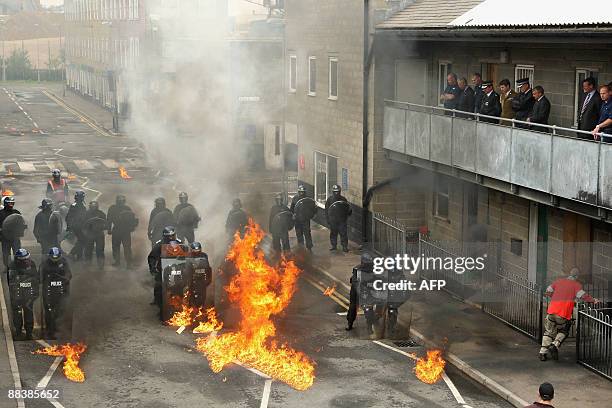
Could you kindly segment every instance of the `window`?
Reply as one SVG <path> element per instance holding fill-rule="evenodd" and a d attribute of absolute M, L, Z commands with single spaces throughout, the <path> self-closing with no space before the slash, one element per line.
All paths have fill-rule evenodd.
<path fill-rule="evenodd" d="M 513 254 L 518 256 L 522 256 L 523 250 L 523 241 L 520 239 L 515 238 L 511 238 L 510 243 L 510 250 Z"/>
<path fill-rule="evenodd" d="M 582 83 L 586 78 L 591 77 L 598 79 L 598 73 L 596 69 L 588 68 L 577 68 L 576 72 L 574 110 L 574 127 L 577 127 L 585 95 L 582 89 Z"/>
<path fill-rule="evenodd" d="M 334 100 L 338 100 L 338 58 L 334 57 L 330 57 L 329 60 L 329 99 Z"/>
<path fill-rule="evenodd" d="M 330 193 L 331 187 L 335 184 L 337 184 L 337 158 L 319 152 L 315 152 L 315 194 L 316 200 L 319 204 L 324 205 Z"/>
<path fill-rule="evenodd" d="M 296 92 L 297 88 L 297 56 L 293 55 L 290 56 L 289 67 L 289 92 L 294 93 Z"/>
<path fill-rule="evenodd" d="M 310 58 L 309 56 L 309 82 L 308 95 L 312 96 L 316 96 L 316 58 L 311 56 Z"/>
<path fill-rule="evenodd" d="M 449 186 L 448 179 L 443 176 L 437 176 L 435 181 L 434 204 L 434 216 L 446 219 L 448 219 L 449 215 Z"/>
<path fill-rule="evenodd" d="M 274 132 L 275 137 L 274 142 L 274 146 L 275 156 L 280 156 L 281 152 L 280 153 L 281 139 L 281 128 L 279 125 L 275 125 L 275 134 Z"/>
<path fill-rule="evenodd" d="M 535 86 L 534 81 L 534 65 L 520 65 L 520 64 L 515 66 L 515 81 L 521 79 L 525 78 L 529 78 L 529 82 L 531 87 Z M 516 86 L 516 90 L 518 91 L 519 86 Z"/>
<path fill-rule="evenodd" d="M 444 93 L 447 85 L 447 78 L 448 74 L 452 72 L 452 64 L 447 61 L 439 61 L 439 69 L 438 76 L 439 74 L 438 85 L 438 95 L 435 97 L 437 98 Z M 444 106 L 442 102 L 438 98 L 438 106 Z"/>

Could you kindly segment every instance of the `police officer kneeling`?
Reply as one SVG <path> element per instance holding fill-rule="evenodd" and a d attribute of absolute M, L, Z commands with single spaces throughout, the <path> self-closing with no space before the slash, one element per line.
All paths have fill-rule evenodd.
<path fill-rule="evenodd" d="M 202 245 L 198 242 L 193 242 L 190 246 L 190 251 L 186 260 L 186 265 L 185 270 L 188 278 L 189 292 L 189 300 L 190 306 L 196 308 L 205 306 L 206 298 L 206 291 L 211 282 L 212 276 L 212 270 L 209 263 L 208 256 L 205 252 L 202 251 Z"/>
<path fill-rule="evenodd" d="M 157 305 L 160 309 L 160 317 L 161 319 L 162 307 L 162 246 L 171 242 L 174 241 L 180 244 L 183 242 L 176 238 L 176 232 L 174 226 L 166 226 L 164 229 L 162 234 L 163 238 L 155 243 L 149 254 L 147 259 L 149 268 L 149 271 L 154 278 L 153 300 L 150 305 Z"/>
<path fill-rule="evenodd" d="M 346 329 L 348 331 L 352 330 L 355 319 L 356 321 L 357 311 L 359 306 L 360 290 L 360 282 L 366 282 L 372 280 L 373 276 L 374 276 L 373 271 L 374 262 L 372 256 L 368 253 L 363 253 L 361 256 L 360 264 L 353 268 L 352 276 L 350 279 L 351 286 L 349 298 L 350 302 L 347 314 L 347 319 L 348 323 Z M 375 316 L 373 308 L 373 305 L 362 305 L 366 317 L 367 329 L 369 334 L 373 334 L 373 325 L 375 322 Z"/>
<path fill-rule="evenodd" d="M 54 340 L 57 327 L 57 320 L 61 315 L 67 301 L 69 293 L 69 284 L 72 276 L 69 264 L 67 260 L 63 255 L 61 249 L 54 247 L 49 250 L 47 259 L 40 266 L 43 291 L 43 302 L 46 332 L 46 339 Z"/>
<path fill-rule="evenodd" d="M 15 252 L 14 260 L 9 265 L 9 275 L 8 280 L 11 298 L 11 304 L 13 316 L 13 322 L 15 330 L 15 338 L 18 340 L 31 340 L 34 322 L 33 309 L 33 305 L 35 301 L 39 296 L 39 279 L 35 263 L 31 260 L 31 256 L 28 250 L 21 248 Z M 22 331 L 25 327 L 25 338 Z"/>

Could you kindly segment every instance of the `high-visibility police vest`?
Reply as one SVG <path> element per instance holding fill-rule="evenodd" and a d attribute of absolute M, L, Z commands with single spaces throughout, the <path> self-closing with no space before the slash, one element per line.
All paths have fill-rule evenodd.
<path fill-rule="evenodd" d="M 65 179 L 61 178 L 59 183 L 55 183 L 54 179 L 50 179 L 48 182 L 53 192 L 53 198 L 54 202 L 66 202 L 66 198 L 65 189 L 66 183 Z"/>

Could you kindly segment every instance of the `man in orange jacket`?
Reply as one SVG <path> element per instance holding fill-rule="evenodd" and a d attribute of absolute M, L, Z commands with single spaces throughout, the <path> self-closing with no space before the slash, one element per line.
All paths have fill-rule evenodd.
<path fill-rule="evenodd" d="M 558 279 L 547 288 L 545 296 L 552 298 L 547 310 L 547 315 L 544 322 L 544 328 L 545 330 L 542 341 L 542 346 L 539 353 L 539 360 L 546 361 L 549 352 L 553 360 L 558 360 L 558 349 L 568 335 L 572 324 L 573 311 L 576 299 L 586 302 L 598 303 L 599 301 L 593 298 L 583 290 L 581 283 L 577 281 L 579 270 L 575 267 L 570 271 L 569 276 Z"/>

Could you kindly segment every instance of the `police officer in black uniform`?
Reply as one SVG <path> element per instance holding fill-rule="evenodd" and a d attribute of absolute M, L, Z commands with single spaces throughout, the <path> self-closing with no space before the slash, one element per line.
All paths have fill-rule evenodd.
<path fill-rule="evenodd" d="M 131 234 L 138 225 L 138 220 L 130 207 L 126 205 L 126 198 L 123 194 L 116 197 L 116 203 L 109 208 L 107 216 L 107 228 L 108 234 L 112 236 L 112 244 L 113 266 L 120 266 L 120 255 L 121 245 L 123 245 L 124 255 L 128 268 L 132 266 Z"/>
<path fill-rule="evenodd" d="M 166 206 L 166 200 L 162 197 L 157 197 L 154 202 L 154 207 L 150 214 L 147 230 L 149 239 L 153 247 L 161 237 L 156 234 L 161 230 L 163 235 L 163 228 L 170 225 L 174 225 L 174 222 L 172 213 Z M 155 218 L 162 213 L 166 213 L 165 217 L 161 216 L 167 221 L 172 220 L 172 223 L 165 223 L 165 225 L 159 225 L 159 218 Z"/>
<path fill-rule="evenodd" d="M 337 248 L 337 240 L 338 234 L 340 235 L 341 243 L 344 252 L 348 252 L 348 217 L 352 214 L 352 210 L 346 198 L 341 195 L 341 188 L 338 184 L 332 186 L 332 195 L 326 200 L 325 209 L 326 219 L 330 229 L 330 235 L 331 251 L 335 251 Z M 341 211 L 336 211 L 337 208 L 342 205 Z M 343 202 L 347 204 L 335 204 L 338 202 Z M 334 210 L 331 206 L 335 206 Z"/>
<path fill-rule="evenodd" d="M 247 225 L 248 225 L 248 217 L 246 213 L 242 208 L 242 204 L 240 198 L 235 198 L 232 203 L 232 208 L 229 212 L 226 221 L 225 228 L 230 240 L 233 240 L 234 234 L 238 231 L 241 237 L 243 236 Z"/>
<path fill-rule="evenodd" d="M 104 253 L 105 249 L 105 237 L 104 230 L 107 224 L 107 219 L 105 213 L 99 209 L 99 203 L 94 200 L 89 202 L 89 207 L 85 215 L 85 223 L 87 230 L 83 230 L 86 237 L 86 242 L 84 250 L 84 258 L 87 263 L 91 262 L 95 245 L 95 250 L 98 267 L 103 268 L 105 263 L 105 257 Z M 95 227 L 93 222 L 94 218 L 97 222 Z"/>
<path fill-rule="evenodd" d="M 3 199 L 3 207 L 0 211 L 0 237 L 2 249 L 3 260 L 3 264 L 8 267 L 11 254 L 15 255 L 17 251 L 21 246 L 21 240 L 17 237 L 9 237 L 8 234 L 2 235 L 2 226 L 6 218 L 14 214 L 22 214 L 14 208 L 15 204 L 15 198 L 12 196 L 8 196 Z"/>
<path fill-rule="evenodd" d="M 492 81 L 484 81 L 482 84 L 482 88 L 484 92 L 481 104 L 480 110 L 480 114 L 497 117 L 498 119 L 488 118 L 481 118 L 481 121 L 491 123 L 499 123 L 499 119 L 502 111 L 499 94 L 494 91 Z"/>
<path fill-rule="evenodd" d="M 177 237 L 182 240 L 191 243 L 195 241 L 195 234 L 194 230 L 198 227 L 198 224 L 201 219 L 198 214 L 194 206 L 188 202 L 188 194 L 185 192 L 181 192 L 178 197 L 179 199 L 179 203 L 175 208 L 173 212 L 174 217 L 177 223 Z M 181 214 L 185 209 L 188 214 L 187 216 Z"/>
<path fill-rule="evenodd" d="M 523 78 L 516 81 L 516 83 L 519 87 L 519 95 L 514 98 L 512 102 L 512 107 L 515 112 L 515 120 L 526 121 L 532 111 L 535 100 L 533 96 L 533 91 L 530 86 L 529 78 Z M 517 127 L 524 128 L 529 128 L 529 125 L 525 124 L 516 124 Z"/>
<path fill-rule="evenodd" d="M 43 259 L 44 259 L 52 246 L 58 246 L 57 239 L 57 235 L 52 234 L 49 224 L 50 217 L 53 210 L 53 200 L 46 198 L 42 200 L 39 213 L 36 215 L 33 232 L 34 236 L 41 247 L 41 254 Z"/>
<path fill-rule="evenodd" d="M 82 230 L 84 223 L 87 210 L 84 203 L 86 193 L 80 190 L 75 193 L 74 199 L 75 201 L 70 207 L 66 216 L 66 231 L 72 233 L 76 238 L 76 242 L 69 254 L 76 260 L 81 260 L 83 256 L 86 240 Z"/>
<path fill-rule="evenodd" d="M 39 276 L 35 264 L 31 259 L 31 255 L 26 249 L 20 248 L 15 252 L 14 261 L 9 264 L 9 275 L 8 280 L 11 296 L 11 304 L 13 316 L 13 322 L 15 330 L 15 338 L 18 340 L 31 340 L 34 322 L 33 309 L 33 305 L 39 294 Z M 25 327 L 25 338 L 22 331 Z"/>
<path fill-rule="evenodd" d="M 197 308 L 205 306 L 206 298 L 206 291 L 212 280 L 212 270 L 209 263 L 208 256 L 205 252 L 202 251 L 202 245 L 198 242 L 194 242 L 190 244 L 190 250 L 186 260 L 186 265 L 185 269 L 189 287 L 189 302 L 191 307 Z"/>
<path fill-rule="evenodd" d="M 172 226 L 166 226 L 163 231 L 163 238 L 155 243 L 148 256 L 147 260 L 149 268 L 149 271 L 154 278 L 153 300 L 150 305 L 157 305 L 160 309 L 160 317 L 161 319 L 162 307 L 162 267 L 161 263 L 162 253 L 162 246 L 176 240 L 180 245 L 181 241 L 177 239 L 175 228 Z"/>
<path fill-rule="evenodd" d="M 63 255 L 62 251 L 57 247 L 53 247 L 49 250 L 47 259 L 41 263 L 41 274 L 43 293 L 43 302 L 46 332 L 46 338 L 53 340 L 57 329 L 57 320 L 62 313 L 69 294 L 69 285 L 72 275 L 68 260 Z"/>
<path fill-rule="evenodd" d="M 269 229 L 272 234 L 273 248 L 278 252 L 282 251 L 285 252 L 289 252 L 290 250 L 289 234 L 288 233 L 291 228 L 293 228 L 293 223 L 291 213 L 288 207 L 283 202 L 283 197 L 280 193 L 275 196 L 275 204 L 271 207 L 269 221 Z"/>
<path fill-rule="evenodd" d="M 363 282 L 369 281 L 373 276 L 373 257 L 365 251 L 361 256 L 360 264 L 353 268 L 353 272 L 350 281 L 351 285 L 349 298 L 350 302 L 347 314 L 347 321 L 348 323 L 346 329 L 348 331 L 352 330 L 354 322 L 356 318 L 359 305 L 360 281 Z M 366 306 L 364 312 L 367 310 L 366 317 L 368 333 L 373 334 L 372 325 L 374 322 L 374 314 L 373 307 Z"/>
<path fill-rule="evenodd" d="M 312 201 L 313 205 L 315 200 L 309 199 L 306 195 L 306 191 L 304 185 L 299 185 L 298 188 L 297 195 L 293 196 L 291 201 L 290 210 L 294 215 L 296 237 L 299 245 L 303 245 L 306 244 L 306 248 L 310 251 L 312 251 L 313 244 L 312 240 L 310 224 L 310 218 L 316 214 L 300 214 L 296 213 L 296 204 L 301 201 L 304 202 L 307 200 Z M 316 203 L 313 208 L 316 212 Z"/>

